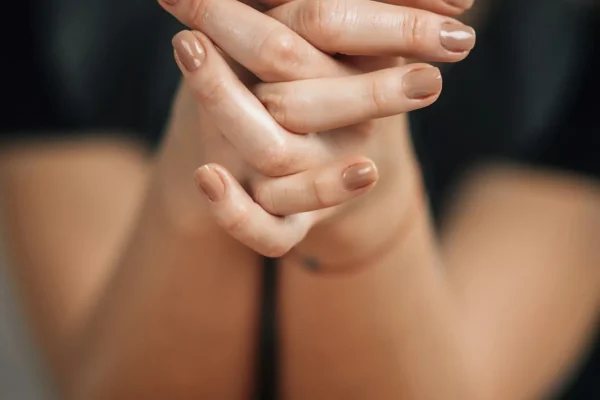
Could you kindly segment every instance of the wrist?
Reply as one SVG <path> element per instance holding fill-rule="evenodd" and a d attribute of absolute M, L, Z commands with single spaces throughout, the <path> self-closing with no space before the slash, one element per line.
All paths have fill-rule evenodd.
<path fill-rule="evenodd" d="M 381 187 L 381 191 L 376 191 L 342 214 L 315 227 L 309 234 L 305 240 L 285 256 L 286 262 L 318 272 L 342 273 L 357 270 L 375 264 L 399 245 L 421 221 L 427 219 L 428 206 L 422 183 L 420 171 L 414 162 L 411 167 L 404 169 L 407 173 L 387 185 Z"/>

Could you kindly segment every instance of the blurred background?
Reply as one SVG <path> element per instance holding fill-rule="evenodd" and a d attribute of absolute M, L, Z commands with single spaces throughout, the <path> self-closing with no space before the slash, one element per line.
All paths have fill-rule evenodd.
<path fill-rule="evenodd" d="M 469 59 L 459 65 L 446 67 L 444 95 L 435 106 L 411 115 L 415 145 L 422 162 L 428 189 L 436 216 L 443 210 L 447 195 L 463 173 L 480 160 L 500 159 L 564 169 L 598 177 L 600 172 L 600 145 L 598 84 L 600 44 L 598 7 L 594 0 L 476 0 L 476 6 L 466 18 L 478 29 L 478 46 Z M 3 44 L 0 93 L 8 100 L 0 113 L 0 144 L 26 140 L 63 140 L 99 132 L 130 137 L 151 151 L 158 145 L 179 74 L 172 60 L 171 38 L 181 27 L 161 10 L 153 0 L 24 0 L 11 3 L 0 28 Z M 2 238 L 0 234 L 0 399 L 48 399 L 43 372 L 16 295 L 17 290 L 2 250 Z M 570 399 L 600 399 L 597 344 L 587 355 L 559 398 Z"/>
<path fill-rule="evenodd" d="M 2 256 L 2 249 L 0 245 L 0 396 L 4 399 L 21 399 L 26 400 L 45 399 L 50 398 L 43 381 L 40 365 L 26 327 L 16 295 L 12 279 L 9 279 L 7 267 Z"/>

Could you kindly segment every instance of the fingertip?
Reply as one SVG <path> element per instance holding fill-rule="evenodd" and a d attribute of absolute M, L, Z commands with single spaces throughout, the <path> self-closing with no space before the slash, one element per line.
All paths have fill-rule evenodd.
<path fill-rule="evenodd" d="M 402 85 L 404 93 L 408 99 L 415 100 L 426 100 L 437 97 L 441 92 L 443 85 L 443 81 L 440 69 L 431 65 L 423 64 L 419 64 L 411 66 L 411 71 L 404 76 Z"/>
<path fill-rule="evenodd" d="M 473 5 L 473 1 L 470 1 L 470 4 L 465 3 L 464 5 L 457 4 L 463 1 L 460 0 L 442 0 L 438 8 L 435 8 L 430 11 L 438 13 L 441 15 L 452 17 L 457 17 L 463 14 L 469 10 Z"/>
<path fill-rule="evenodd" d="M 458 21 L 449 21 L 442 23 L 440 29 L 440 43 L 448 52 L 456 54 L 456 55 L 465 57 L 472 51 L 476 44 L 476 33 L 475 29 Z"/>
<path fill-rule="evenodd" d="M 178 3 L 179 0 L 158 0 L 158 2 L 161 6 L 165 8 L 169 7 L 174 6 Z"/>
<path fill-rule="evenodd" d="M 223 182 L 226 187 L 232 187 L 239 184 L 241 188 L 241 186 L 238 182 L 229 171 L 224 167 L 219 164 L 213 163 L 208 164 L 213 171 L 218 175 Z"/>
<path fill-rule="evenodd" d="M 344 170 L 342 174 L 342 181 L 344 189 L 349 192 L 352 192 L 373 187 L 379 179 L 379 174 L 376 165 L 370 160 L 351 165 Z"/>
<path fill-rule="evenodd" d="M 173 47 L 175 47 L 177 43 L 181 40 L 184 35 L 186 35 L 186 32 L 190 32 L 187 30 L 183 30 L 178 32 L 173 36 L 173 37 L 171 42 Z"/>
<path fill-rule="evenodd" d="M 208 164 L 197 169 L 194 175 L 196 184 L 199 190 L 207 197 L 209 201 L 214 203 L 224 201 L 226 194 L 226 183 L 217 168 L 217 164 Z"/>
<path fill-rule="evenodd" d="M 452 17 L 458 16 L 469 10 L 474 5 L 474 0 L 404 0 L 408 1 L 407 6 L 411 6 L 419 9 L 423 9 L 441 15 Z"/>
<path fill-rule="evenodd" d="M 193 73 L 201 67 L 206 57 L 206 53 L 205 49 L 194 34 L 190 31 L 184 30 L 175 35 L 172 40 L 176 60 L 183 72 Z"/>
<path fill-rule="evenodd" d="M 212 41 L 207 35 L 202 32 L 195 30 L 191 30 L 193 31 L 190 31 L 196 38 L 199 41 L 205 46 L 207 47 L 211 46 L 210 47 L 214 46 L 213 42 Z"/>
<path fill-rule="evenodd" d="M 444 2 L 452 8 L 457 10 L 457 14 L 464 12 L 470 9 L 474 4 L 474 0 L 444 0 Z"/>

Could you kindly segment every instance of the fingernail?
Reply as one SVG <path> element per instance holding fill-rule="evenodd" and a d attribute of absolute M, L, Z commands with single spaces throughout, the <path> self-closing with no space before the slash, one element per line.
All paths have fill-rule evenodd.
<path fill-rule="evenodd" d="M 439 93 L 442 88 L 442 78 L 440 70 L 437 68 L 432 67 L 413 71 L 404 76 L 403 83 L 405 94 L 409 99 L 422 99 Z"/>
<path fill-rule="evenodd" d="M 195 176 L 197 185 L 208 198 L 211 202 L 218 202 L 224 199 L 225 193 L 225 186 L 219 174 L 210 166 L 203 166 L 197 170 Z"/>
<path fill-rule="evenodd" d="M 474 3 L 474 0 L 445 0 L 447 4 L 448 4 L 454 7 L 461 8 L 461 9 L 466 10 L 472 7 Z M 171 0 L 174 1 L 178 1 L 176 0 Z"/>
<path fill-rule="evenodd" d="M 342 176 L 344 188 L 349 191 L 353 191 L 369 185 L 375 182 L 378 176 L 376 166 L 370 162 L 366 162 L 349 167 L 344 172 Z"/>
<path fill-rule="evenodd" d="M 475 46 L 476 38 L 475 30 L 468 26 L 456 23 L 446 23 L 441 26 L 440 38 L 442 46 L 448 50 L 454 52 L 464 52 L 472 50 Z"/>
<path fill-rule="evenodd" d="M 177 0 L 161 0 L 165 3 L 169 5 L 174 5 L 179 1 Z"/>
<path fill-rule="evenodd" d="M 173 39 L 172 43 L 176 53 L 180 61 L 188 72 L 193 72 L 199 68 L 205 58 L 205 52 L 195 35 L 189 31 L 185 31 L 176 35 Z"/>

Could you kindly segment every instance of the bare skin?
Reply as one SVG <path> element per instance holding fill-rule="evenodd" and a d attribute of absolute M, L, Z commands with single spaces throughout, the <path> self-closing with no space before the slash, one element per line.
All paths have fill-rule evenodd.
<path fill-rule="evenodd" d="M 16 145 L 3 150 L 2 165 L 3 220 L 10 240 L 11 258 L 19 268 L 19 278 L 44 354 L 54 370 L 60 389 L 70 398 L 129 398 L 149 395 L 167 397 L 189 396 L 233 399 L 247 397 L 252 389 L 261 257 L 220 230 L 213 222 L 210 204 L 203 201 L 193 183 L 193 171 L 206 162 L 221 161 L 241 179 L 256 178 L 263 190 L 273 193 L 268 198 L 290 199 L 285 190 L 290 183 L 311 186 L 313 180 L 320 180 L 320 186 L 331 189 L 327 205 L 343 203 L 370 190 L 377 178 L 376 169 L 364 186 L 349 191 L 344 188 L 341 173 L 348 167 L 371 160 L 359 154 L 323 162 L 315 159 L 312 166 L 293 177 L 278 178 L 280 165 L 262 165 L 249 176 L 247 164 L 256 165 L 256 160 L 243 159 L 222 137 L 214 125 L 224 123 L 196 104 L 191 86 L 184 86 L 177 97 L 164 146 L 155 158 L 148 158 L 133 145 L 123 149 L 119 143 L 79 142 L 36 146 Z M 427 99 L 410 102 L 402 101 L 403 90 L 382 105 L 388 104 L 386 113 L 402 112 L 432 104 L 439 92 L 439 88 Z M 313 72 L 328 64 L 332 76 L 351 70 L 304 43 L 307 50 L 316 56 Z M 275 54 L 256 67 L 275 78 L 285 67 L 285 54 Z M 324 207 L 309 196 L 283 211 L 305 212 Z M 274 120 L 266 126 L 248 124 L 251 128 L 281 136 L 286 130 Z M 263 18 L 264 36 L 277 45 L 277 37 L 268 35 L 270 18 L 246 7 L 240 11 Z M 261 103 L 247 97 L 247 118 L 253 119 Z M 244 44 L 237 51 L 254 60 L 256 48 Z M 284 246 L 291 246 L 303 236 L 290 231 Z M 281 30 L 282 37 L 303 40 L 290 30 Z M 366 122 L 380 114 L 374 109 L 363 116 Z M 324 144 L 312 139 L 312 145 L 327 149 Z M 46 229 L 35 229 L 40 219 Z M 282 247 L 275 246 L 269 251 L 280 252 Z M 97 199 L 91 208 L 88 198 Z M 367 96 L 360 101 L 373 104 Z M 263 118 L 271 118 L 265 108 Z M 338 119 L 327 125 L 344 123 Z M 381 84 L 390 77 L 380 76 Z M 36 194 L 44 187 L 44 196 Z"/>
<path fill-rule="evenodd" d="M 93 141 L 66 145 L 6 149 L 2 157 L 2 196 L 5 237 L 9 238 L 10 253 L 37 335 L 60 388 L 68 398 L 130 398 L 134 394 L 144 397 L 192 393 L 200 397 L 223 398 L 243 398 L 251 389 L 261 260 L 259 256 L 217 232 L 209 219 L 200 229 L 193 230 L 178 219 L 168 199 L 156 191 L 157 182 L 147 183 L 152 170 L 138 147 L 123 148 L 121 143 L 98 143 Z M 226 296 L 227 302 L 213 303 L 218 296 Z M 234 375 L 238 385 L 228 384 Z"/>
<path fill-rule="evenodd" d="M 175 49 L 185 40 L 190 49 L 197 39 L 205 55 L 193 72 L 177 57 L 186 81 L 177 98 L 165 146 L 155 160 L 148 160 L 134 146 L 125 151 L 113 144 L 81 143 L 51 148 L 11 148 L 0 158 L 4 215 L 12 249 L 32 315 L 49 358 L 58 371 L 64 391 L 72 398 L 194 397 L 233 399 L 247 398 L 252 386 L 261 254 L 281 255 L 295 248 L 284 261 L 281 297 L 283 356 L 282 395 L 292 398 L 339 398 L 350 393 L 361 398 L 436 398 L 450 394 L 458 398 L 530 398 L 548 389 L 578 355 L 597 316 L 600 277 L 590 262 L 598 257 L 589 239 L 598 233 L 598 195 L 591 183 L 545 174 L 523 175 L 510 170 L 485 171 L 466 188 L 439 249 L 432 237 L 404 117 L 396 115 L 432 103 L 440 89 L 414 102 L 406 101 L 404 81 L 395 96 L 377 97 L 377 107 L 356 121 L 356 113 L 329 113 L 303 127 L 279 116 L 300 111 L 269 107 L 268 98 L 302 92 L 313 93 L 302 112 L 317 116 L 333 90 L 319 92 L 308 78 L 343 87 L 380 80 L 383 87 L 391 82 L 374 65 L 398 68 L 397 78 L 415 70 L 392 56 L 418 56 L 429 61 L 458 61 L 468 54 L 446 53 L 433 43 L 439 36 L 424 34 L 431 42 L 380 41 L 374 31 L 352 32 L 345 29 L 373 29 L 367 25 L 337 26 L 344 33 L 374 38 L 378 45 L 339 42 L 325 50 L 359 55 L 340 62 L 319 51 L 318 36 L 293 25 L 306 10 L 290 3 L 269 12 L 270 17 L 282 22 L 274 36 L 270 18 L 227 1 L 203 3 L 212 10 L 198 27 L 190 17 L 193 3 L 182 0 L 175 6 L 163 4 L 171 13 L 202 33 L 185 32 L 175 37 Z M 288 69 L 292 54 L 274 51 L 272 57 L 257 57 L 257 43 L 282 43 L 279 37 L 310 54 L 305 64 Z M 356 190 L 345 190 L 343 171 L 359 162 L 378 165 L 368 184 Z M 245 90 L 211 42 L 267 83 Z M 195 176 L 201 185 L 217 176 L 224 189 L 218 201 L 200 198 L 190 176 L 202 164 Z M 313 257 L 340 276 L 323 276 L 305 271 L 293 251 Z M 253 43 L 241 42 L 213 21 L 229 21 L 239 29 L 261 27 Z M 66 193 L 84 194 L 96 189 L 100 202 L 83 216 L 72 212 L 89 206 L 82 195 L 62 197 Z M 310 192 L 299 202 L 288 190 L 299 185 L 327 188 L 325 192 Z M 391 237 L 398 239 L 381 257 L 363 258 Z M 368 110 L 374 99 L 367 96 L 343 108 Z M 52 229 L 37 229 L 40 220 L 65 228 L 65 238 Z M 386 8 L 392 18 L 407 19 L 406 9 Z M 334 129 L 330 134 L 302 136 L 303 130 Z M 435 22 L 418 26 L 438 26 L 446 17 L 420 13 Z M 539 310 L 553 310 L 552 318 L 528 318 Z M 325 355 L 329 368 L 315 368 L 316 355 Z M 572 232 L 567 242 L 546 227 Z M 281 157 L 282 162 L 262 163 L 265 153 Z M 367 68 L 362 55 L 382 56 Z M 286 154 L 273 153 L 273 144 L 285 143 Z M 382 4 L 356 2 L 358 7 L 372 6 L 380 13 Z M 46 196 L 31 195 L 48 181 Z M 567 319 L 567 310 L 579 310 L 575 321 Z M 243 80 L 247 76 L 238 65 L 230 64 Z M 119 162 L 119 175 L 105 166 Z M 237 183 L 248 185 L 256 203 Z M 244 107 L 224 108 L 234 100 Z M 431 385 L 432 369 L 440 383 Z M 248 152 L 244 145 L 255 145 L 257 152 Z M 497 234 L 515 242 L 498 242 Z M 365 260 L 346 271 L 353 260 Z M 384 25 L 378 34 L 389 37 Z M 371 118 L 388 117 L 373 124 Z M 499 203 L 499 192 L 508 196 Z"/>
<path fill-rule="evenodd" d="M 352 272 L 321 275 L 303 270 L 300 259 L 290 256 L 283 264 L 280 292 L 283 376 L 282 392 L 285 398 L 406 398 L 533 399 L 543 397 L 558 386 L 586 349 L 597 325 L 600 300 L 597 240 L 600 229 L 600 196 L 595 184 L 574 178 L 508 168 L 485 170 L 465 185 L 438 247 L 433 239 L 424 205 L 412 209 L 411 216 L 403 217 L 408 228 L 400 233 L 391 251 L 353 268 Z"/>

